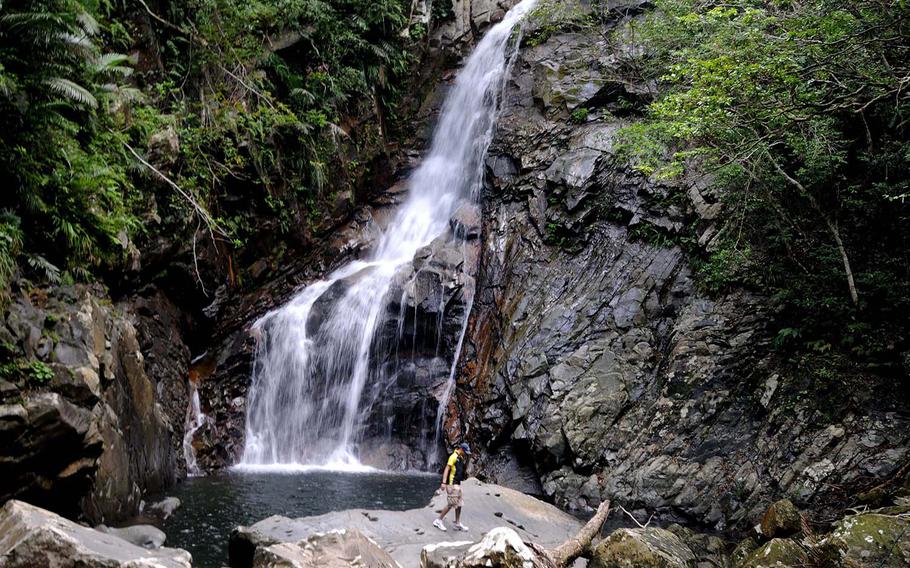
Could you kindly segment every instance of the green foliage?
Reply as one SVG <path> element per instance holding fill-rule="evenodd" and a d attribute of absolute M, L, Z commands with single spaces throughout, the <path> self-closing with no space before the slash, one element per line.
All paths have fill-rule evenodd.
<path fill-rule="evenodd" d="M 165 72 L 158 85 L 160 103 L 175 120 L 182 151 L 174 181 L 218 212 L 218 222 L 229 232 L 234 247 L 242 247 L 261 227 L 257 220 L 265 215 L 276 220 L 274 230 L 289 231 L 299 229 L 300 222 L 319 219 L 331 193 L 352 183 L 345 161 L 363 152 L 377 153 L 384 144 L 379 128 L 390 128 L 413 61 L 409 40 L 403 37 L 410 3 L 403 0 L 255 0 L 251 2 L 213 0 L 165 3 L 164 14 L 169 21 L 179 22 L 180 34 L 168 26 L 158 30 L 167 40 L 162 55 Z"/>
<path fill-rule="evenodd" d="M 24 236 L 21 230 L 19 218 L 9 211 L 0 212 L 0 298 L 3 295 L 16 269 L 16 258 L 21 252 Z"/>
<path fill-rule="evenodd" d="M 355 155 L 370 159 L 382 150 L 413 61 L 408 40 L 402 36 L 411 4 L 403 0 L 201 0 L 157 2 L 153 18 L 126 0 L 6 0 L 0 15 L 0 182 L 11 190 L 0 195 L 0 210 L 15 211 L 15 220 L 0 219 L 0 290 L 5 290 L 17 264 L 32 276 L 56 282 L 92 278 L 101 268 L 118 266 L 148 230 L 142 221 L 154 200 L 154 217 L 165 218 L 158 230 L 184 232 L 196 214 L 233 247 L 243 247 L 251 236 L 262 230 L 300 231 L 300 224 L 320 219 L 331 193 L 353 183 L 358 174 L 345 164 Z M 152 136 L 171 128 L 180 140 L 176 155 L 163 155 L 149 144 Z M 170 180 L 167 184 L 142 161 L 158 166 Z M 275 227 L 261 227 L 261 218 L 275 219 Z M 139 53 L 137 61 L 115 52 Z"/>
<path fill-rule="evenodd" d="M 99 24 L 79 2 L 67 0 L 5 1 L 0 19 L 0 183 L 11 189 L 0 196 L 0 208 L 16 211 L 17 219 L 3 221 L 0 249 L 0 288 L 5 288 L 16 256 L 25 250 L 46 254 L 31 263 L 56 272 L 55 262 L 77 273 L 122 256 L 122 242 L 137 224 L 129 206 L 131 187 L 127 175 L 128 164 L 116 135 L 109 132 L 114 120 L 107 110 L 136 96 L 119 82 L 131 72 L 125 56 L 103 52 L 98 42 Z"/>
<path fill-rule="evenodd" d="M 910 176 L 910 157 L 907 153 L 909 104 L 904 84 L 910 73 L 910 14 L 904 3 L 879 0 L 846 3 L 832 0 L 799 3 L 753 0 L 722 2 L 698 0 L 659 0 L 652 15 L 620 32 L 640 43 L 643 55 L 631 68 L 645 70 L 642 79 L 659 83 L 661 93 L 643 120 L 622 130 L 620 150 L 644 173 L 658 179 L 679 178 L 693 172 L 708 172 L 724 206 L 723 224 L 708 256 L 697 268 L 707 288 L 718 291 L 735 284 L 755 286 L 774 296 L 781 303 L 783 329 L 800 329 L 799 335 L 784 334 L 778 343 L 824 354 L 820 346 L 834 346 L 854 356 L 894 362 L 908 348 L 910 301 L 910 223 L 906 198 Z"/>
<path fill-rule="evenodd" d="M 582 7 L 578 2 L 572 1 L 567 2 L 563 0 L 542 0 L 528 17 L 527 31 L 523 39 L 525 44 L 531 47 L 535 47 L 544 43 L 556 33 L 593 26 L 596 22 L 595 16 L 588 10 Z"/>
<path fill-rule="evenodd" d="M 583 123 L 587 121 L 589 114 L 589 109 L 582 107 L 580 107 L 574 110 L 573 110 L 570 116 L 570 122 L 577 124 Z"/>
<path fill-rule="evenodd" d="M 19 383 L 23 381 L 32 386 L 40 386 L 46 384 L 52 380 L 54 376 L 53 370 L 46 364 L 39 360 L 27 360 L 23 358 L 18 358 L 0 365 L 0 377 L 13 382 Z"/>

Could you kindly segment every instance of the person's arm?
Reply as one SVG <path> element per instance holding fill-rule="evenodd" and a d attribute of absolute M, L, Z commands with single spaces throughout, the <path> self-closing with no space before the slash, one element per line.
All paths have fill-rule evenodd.
<path fill-rule="evenodd" d="M 449 478 L 450 468 L 451 466 L 447 465 L 444 470 L 441 484 L 441 488 L 444 488 L 447 484 L 447 479 Z"/>

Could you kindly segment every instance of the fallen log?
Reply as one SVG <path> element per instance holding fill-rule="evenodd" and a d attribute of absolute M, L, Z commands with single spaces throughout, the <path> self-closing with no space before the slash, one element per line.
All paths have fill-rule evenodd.
<path fill-rule="evenodd" d="M 576 536 L 566 541 L 548 553 L 557 567 L 561 568 L 569 566 L 579 557 L 589 552 L 593 540 L 601 531 L 610 511 L 610 501 L 608 500 L 600 504 L 595 514 L 582 528 Z"/>
<path fill-rule="evenodd" d="M 534 543 L 527 544 L 537 556 L 536 565 L 542 568 L 567 568 L 573 564 L 575 560 L 590 553 L 594 539 L 599 535 L 610 511 L 610 504 L 609 500 L 601 503 L 595 514 L 574 537 L 570 538 L 554 549 L 548 550 Z"/>

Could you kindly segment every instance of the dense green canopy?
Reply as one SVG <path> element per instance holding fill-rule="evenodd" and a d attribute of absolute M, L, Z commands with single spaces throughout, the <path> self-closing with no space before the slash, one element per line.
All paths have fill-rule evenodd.
<path fill-rule="evenodd" d="M 624 146 L 643 173 L 673 179 L 688 170 L 706 172 L 724 197 L 727 221 L 700 269 L 707 285 L 716 289 L 743 282 L 775 295 L 784 310 L 779 344 L 801 343 L 820 353 L 839 347 L 882 364 L 896 359 L 906 347 L 910 309 L 910 233 L 908 127 L 910 116 L 910 7 L 898 0 L 733 1 L 657 0 L 655 12 L 623 31 L 644 49 L 643 79 L 655 82 L 657 94 L 644 119 L 624 130 Z"/>

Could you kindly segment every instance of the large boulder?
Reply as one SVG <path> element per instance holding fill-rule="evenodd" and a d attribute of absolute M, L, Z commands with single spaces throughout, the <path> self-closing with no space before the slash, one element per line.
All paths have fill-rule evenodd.
<path fill-rule="evenodd" d="M 695 556 L 680 538 L 668 530 L 653 527 L 630 529 L 617 529 L 594 549 L 589 568 L 692 568 L 695 564 Z"/>
<path fill-rule="evenodd" d="M 481 541 L 470 548 L 464 557 L 456 565 L 460 568 L 481 568 L 486 567 L 509 568 L 532 568 L 543 567 L 534 551 L 528 547 L 514 530 L 506 527 L 497 527 L 488 532 Z"/>
<path fill-rule="evenodd" d="M 735 568 L 799 568 L 806 565 L 809 558 L 804 548 L 794 540 L 788 539 L 773 539 L 754 551 L 742 562 L 736 564 Z"/>
<path fill-rule="evenodd" d="M 69 517 L 85 516 L 89 521 L 112 523 L 137 515 L 143 493 L 161 491 L 175 481 L 175 450 L 173 424 L 159 403 L 159 393 L 168 390 L 146 371 L 144 356 L 135 325 L 126 305 L 114 308 L 101 287 L 82 285 L 23 290 L 7 305 L 0 321 L 0 367 L 6 394 L 0 412 L 0 499 L 21 498 Z M 168 326 L 160 326 L 155 337 L 147 336 L 148 343 L 177 343 Z M 178 415 L 181 422 L 185 406 Z"/>
<path fill-rule="evenodd" d="M 253 561 L 253 568 L 400 568 L 399 564 L 374 541 L 359 531 L 341 529 L 325 533 L 315 534 L 297 543 L 279 543 L 257 549 Z"/>
<path fill-rule="evenodd" d="M 475 545 L 473 541 L 468 540 L 466 541 L 457 541 L 441 542 L 424 546 L 420 554 L 420 568 L 450 568 L 458 563 L 467 553 L 470 548 Z"/>
<path fill-rule="evenodd" d="M 161 548 L 167 539 L 165 533 L 156 527 L 151 525 L 135 525 L 119 528 L 109 527 L 105 525 L 100 525 L 94 528 L 103 533 L 114 535 L 134 545 L 151 550 Z"/>
<path fill-rule="evenodd" d="M 17 500 L 10 500 L 0 510 L 0 568 L 32 568 L 43 567 L 66 568 L 191 568 L 191 557 L 188 552 L 178 549 L 163 548 L 151 550 L 137 546 L 113 534 L 107 534 L 77 524 L 50 512 Z"/>
<path fill-rule="evenodd" d="M 833 546 L 840 550 L 844 557 L 860 565 L 874 566 L 878 568 L 894 568 L 910 566 L 910 517 L 875 513 L 848 516 L 836 523 L 833 531 L 823 539 L 822 544 Z"/>
<path fill-rule="evenodd" d="M 763 535 L 768 538 L 787 537 L 799 532 L 801 529 L 802 520 L 799 511 L 791 501 L 787 499 L 783 499 L 772 504 L 761 519 L 760 527 Z"/>
<path fill-rule="evenodd" d="M 0 440 L 4 441 L 3 459 L 0 459 L 0 500 L 13 497 L 25 498 L 69 515 L 78 515 L 81 497 L 91 489 L 96 469 L 96 461 L 103 451 L 102 437 L 98 431 L 96 415 L 91 411 L 70 402 L 59 394 L 46 392 L 27 395 L 21 404 L 0 406 Z"/>

